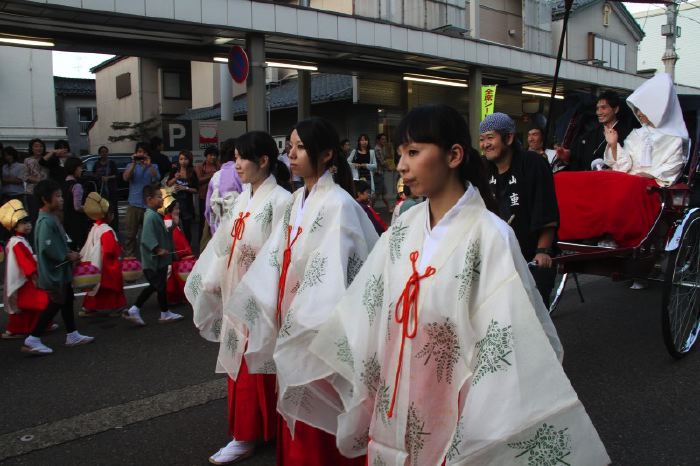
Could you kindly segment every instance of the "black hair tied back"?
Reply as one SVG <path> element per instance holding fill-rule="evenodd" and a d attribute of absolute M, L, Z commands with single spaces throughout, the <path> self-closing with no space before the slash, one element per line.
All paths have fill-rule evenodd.
<path fill-rule="evenodd" d="M 478 189 L 487 208 L 495 213 L 497 207 L 487 180 L 487 173 L 485 165 L 479 154 L 472 146 L 467 123 L 457 110 L 447 105 L 438 104 L 417 107 L 413 109 L 402 119 L 397 128 L 395 140 L 399 146 L 413 142 L 418 143 L 435 144 L 443 150 L 448 151 L 456 144 L 460 145 L 464 152 L 464 158 L 458 169 L 459 178 L 464 184 L 469 183 Z"/>

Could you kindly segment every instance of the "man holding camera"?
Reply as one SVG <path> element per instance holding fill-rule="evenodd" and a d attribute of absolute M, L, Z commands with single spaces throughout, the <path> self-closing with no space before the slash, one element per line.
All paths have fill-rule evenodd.
<path fill-rule="evenodd" d="M 147 143 L 137 143 L 135 152 L 132 156 L 133 162 L 128 165 L 123 175 L 125 181 L 129 182 L 129 187 L 128 206 L 126 214 L 126 230 L 124 236 L 124 257 L 136 257 L 136 240 L 139 229 L 143 222 L 143 218 L 146 207 L 143 196 L 143 190 L 146 185 L 157 183 L 160 179 L 160 173 L 157 166 L 152 164 L 150 156 L 150 149 Z"/>

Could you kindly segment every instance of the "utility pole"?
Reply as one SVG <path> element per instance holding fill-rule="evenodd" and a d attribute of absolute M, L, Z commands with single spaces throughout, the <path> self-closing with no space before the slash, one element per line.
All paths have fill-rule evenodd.
<path fill-rule="evenodd" d="M 666 48 L 661 60 L 665 66 L 665 72 L 669 74 L 675 82 L 675 65 L 679 57 L 676 52 L 676 38 L 680 36 L 680 29 L 677 25 L 677 20 L 679 8 L 678 0 L 673 0 L 672 3 L 667 4 L 666 8 L 667 24 L 662 25 L 661 35 L 666 37 Z"/>

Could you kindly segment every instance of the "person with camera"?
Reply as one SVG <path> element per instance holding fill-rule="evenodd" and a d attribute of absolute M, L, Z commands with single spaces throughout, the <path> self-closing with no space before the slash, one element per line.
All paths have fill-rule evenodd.
<path fill-rule="evenodd" d="M 134 154 L 132 156 L 132 162 L 127 167 L 123 175 L 124 180 L 129 183 L 129 187 L 128 206 L 126 214 L 126 231 L 124 235 L 124 253 L 125 257 L 136 257 L 136 240 L 139 229 L 143 222 L 143 218 L 146 207 L 143 197 L 143 190 L 146 185 L 150 185 L 156 183 L 160 180 L 160 173 L 158 167 L 151 162 L 149 145 L 146 143 L 137 143 Z"/>

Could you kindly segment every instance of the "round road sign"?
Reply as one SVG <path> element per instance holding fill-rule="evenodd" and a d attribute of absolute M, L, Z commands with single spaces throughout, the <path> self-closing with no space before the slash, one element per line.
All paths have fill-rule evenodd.
<path fill-rule="evenodd" d="M 234 81 L 238 83 L 242 83 L 246 81 L 249 70 L 249 64 L 248 57 L 244 49 L 239 46 L 233 46 L 230 50 L 228 56 L 228 65 L 229 71 Z"/>

